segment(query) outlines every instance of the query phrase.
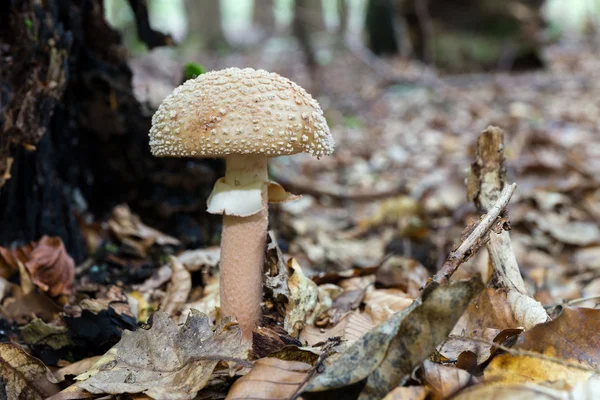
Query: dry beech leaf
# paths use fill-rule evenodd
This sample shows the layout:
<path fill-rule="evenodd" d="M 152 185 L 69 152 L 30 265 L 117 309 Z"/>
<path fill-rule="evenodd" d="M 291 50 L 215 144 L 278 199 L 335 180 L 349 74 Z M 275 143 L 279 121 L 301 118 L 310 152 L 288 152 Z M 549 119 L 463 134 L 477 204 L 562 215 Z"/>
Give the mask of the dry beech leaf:
<path fill-rule="evenodd" d="M 452 399 L 457 400 L 480 400 L 484 399 L 489 400 L 596 400 L 600 391 L 600 377 L 593 377 L 588 380 L 578 383 L 571 391 L 533 383 L 508 384 L 504 383 L 485 383 L 474 386 L 465 390 Z"/>
<path fill-rule="evenodd" d="M 413 386 L 403 387 L 401 386 L 394 389 L 385 396 L 382 400 L 425 400 L 429 393 L 428 389 L 422 386 Z"/>
<path fill-rule="evenodd" d="M 74 262 L 67 252 L 61 239 L 56 237 L 43 236 L 39 242 L 32 242 L 26 245 L 11 249 L 0 247 L 0 276 L 6 277 L 19 270 L 19 262 L 23 264 L 31 276 L 31 281 L 42 290 L 52 297 L 71 294 L 73 282 L 75 275 L 75 267 Z"/>
<path fill-rule="evenodd" d="M 160 308 L 163 311 L 172 316 L 176 315 L 182 308 L 187 300 L 191 290 L 192 284 L 191 274 L 176 257 L 169 256 L 169 264 L 172 270 L 171 280 L 167 288 L 166 294 L 161 303 Z"/>
<path fill-rule="evenodd" d="M 286 306 L 286 313 L 284 323 L 284 327 L 291 336 L 297 337 L 300 330 L 307 324 L 311 324 L 320 314 L 328 309 L 332 304 L 331 300 L 325 291 L 320 291 L 315 283 L 304 275 L 300 266 L 296 260 L 292 258 L 289 262 L 289 266 L 292 271 L 288 281 L 288 286 L 290 293 L 289 301 Z"/>
<path fill-rule="evenodd" d="M 311 346 L 324 342 L 333 337 L 340 337 L 348 343 L 352 343 L 359 339 L 371 329 L 375 327 L 375 323 L 368 315 L 355 312 L 349 312 L 335 325 L 328 328 L 321 328 L 310 325 L 305 327 L 300 334 L 299 338 L 302 343 L 306 343 Z"/>
<path fill-rule="evenodd" d="M 415 299 L 420 293 L 420 288 L 425 285 L 430 275 L 429 271 L 419 262 L 410 258 L 399 256 L 393 256 L 385 260 L 381 266 L 377 269 L 376 276 L 377 283 L 386 287 L 399 289 L 408 294 Z"/>
<path fill-rule="evenodd" d="M 220 247 L 216 246 L 217 247 L 210 247 L 201 249 L 189 250 L 183 252 L 177 256 L 180 262 L 184 264 L 188 271 L 192 272 L 197 271 L 204 267 L 216 267 L 220 260 Z"/>
<path fill-rule="evenodd" d="M 108 222 L 109 229 L 114 236 L 135 255 L 143 258 L 147 255 L 147 251 L 155 244 L 162 245 L 181 245 L 180 241 L 142 223 L 141 219 L 137 215 L 133 214 L 127 205 L 124 204 L 114 207 L 111 218 Z"/>
<path fill-rule="evenodd" d="M 425 360 L 423 364 L 423 378 L 433 394 L 433 399 L 444 399 L 450 397 L 469 384 L 474 378 L 467 372 L 461 369 L 455 367 L 442 365 Z"/>
<path fill-rule="evenodd" d="M 478 295 L 469 305 L 452 330 L 450 335 L 463 337 L 484 339 L 492 342 L 505 330 L 515 329 L 519 327 L 519 323 L 515 319 L 506 295 L 504 291 L 491 288 L 487 288 Z M 478 363 L 482 363 L 489 358 L 494 349 L 491 345 L 466 339 L 451 337 L 438 348 L 439 353 L 451 360 L 456 360 L 461 352 L 471 351 L 477 355 Z"/>
<path fill-rule="evenodd" d="M 197 310 L 208 316 L 212 321 L 216 321 L 218 316 L 220 304 L 220 292 L 219 275 L 212 275 L 207 273 L 203 275 L 204 288 L 203 288 L 202 297 L 198 300 L 187 303 L 184 306 L 180 318 L 180 323 L 183 323 L 192 309 Z"/>
<path fill-rule="evenodd" d="M 521 335 L 513 349 L 517 351 L 522 350 L 539 353 L 544 357 L 535 357 L 523 354 L 504 354 L 494 357 L 485 371 L 485 379 L 509 383 L 538 382 L 562 380 L 572 386 L 578 382 L 587 380 L 600 366 L 600 310 L 581 308 L 566 308 L 558 318 L 550 322 L 539 325 Z M 563 363 L 555 362 L 551 359 L 561 359 Z M 586 367 L 590 370 L 581 369 L 576 366 Z"/>
<path fill-rule="evenodd" d="M 371 330 L 342 353 L 338 359 L 326 367 L 324 372 L 316 376 L 306 387 L 306 391 L 322 391 L 344 387 L 368 378 L 359 399 L 380 399 L 397 386 L 402 384 L 410 375 L 415 366 L 422 362 L 448 334 L 473 297 L 482 289 L 482 284 L 477 279 L 468 281 L 457 281 L 445 286 L 440 286 L 435 283 L 429 284 L 409 308 L 392 316 L 389 320 Z"/>
<path fill-rule="evenodd" d="M 9 400 L 26 399 L 30 400 L 44 399 L 59 392 L 56 379 L 45 365 L 38 359 L 26 353 L 19 345 L 11 343 L 0 343 L 0 380 L 3 386 L 0 391 L 0 395 L 5 395 L 1 397 Z"/>
<path fill-rule="evenodd" d="M 555 239 L 563 243 L 579 246 L 586 246 L 600 243 L 600 229 L 596 222 L 576 221 L 570 221 L 564 216 L 554 213 L 545 213 L 542 215 L 533 212 L 527 217 L 533 222 L 537 224 L 541 230 L 546 232 Z"/>
<path fill-rule="evenodd" d="M 75 376 L 82 374 L 86 372 L 97 362 L 101 359 L 101 356 L 94 356 L 92 357 L 86 358 L 73 363 L 54 371 L 54 375 L 59 382 L 64 381 L 66 375 L 71 375 Z"/>
<path fill-rule="evenodd" d="M 19 271 L 18 262 L 25 264 L 29 259 L 35 245 L 35 241 L 31 243 L 13 248 L 0 247 L 0 277 L 8 278 Z"/>
<path fill-rule="evenodd" d="M 364 299 L 365 307 L 365 311 L 372 319 L 376 325 L 388 320 L 394 313 L 401 311 L 409 307 L 413 303 L 413 298 L 412 298 L 402 291 L 397 289 L 376 289 L 367 291 Z"/>
<path fill-rule="evenodd" d="M 256 361 L 249 373 L 235 382 L 229 391 L 226 399 L 230 400 L 241 399 L 261 399 L 284 400 L 293 398 L 303 384 L 308 380 L 309 374 L 313 367 L 309 364 L 303 362 L 293 361 L 286 361 L 275 358 L 263 358 Z"/>
<path fill-rule="evenodd" d="M 180 326 L 165 313 L 159 311 L 153 315 L 151 328 L 147 330 L 139 329 L 133 332 L 125 331 L 119 343 L 114 346 L 86 373 L 77 377 L 77 386 L 95 394 L 143 393 L 156 399 L 191 398 L 208 383 L 219 361 L 233 361 L 244 362 L 248 355 L 248 349 L 246 345 L 241 344 L 241 331 L 238 325 L 227 318 L 213 331 L 207 316 L 193 309 L 184 325 Z"/>

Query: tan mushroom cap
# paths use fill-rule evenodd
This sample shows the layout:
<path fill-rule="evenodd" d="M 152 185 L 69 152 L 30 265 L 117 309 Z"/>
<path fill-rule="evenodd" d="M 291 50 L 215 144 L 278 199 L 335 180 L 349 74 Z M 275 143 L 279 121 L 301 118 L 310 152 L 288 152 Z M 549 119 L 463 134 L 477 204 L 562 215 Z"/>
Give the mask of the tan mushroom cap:
<path fill-rule="evenodd" d="M 319 104 L 302 88 L 293 82 L 277 74 L 262 70 L 229 68 L 206 73 L 179 86 L 164 100 L 152 118 L 152 126 L 149 134 L 152 153 L 156 156 L 199 157 L 209 157 L 235 155 L 257 155 L 276 156 L 306 152 L 318 157 L 331 154 L 334 149 L 334 142 Z"/>

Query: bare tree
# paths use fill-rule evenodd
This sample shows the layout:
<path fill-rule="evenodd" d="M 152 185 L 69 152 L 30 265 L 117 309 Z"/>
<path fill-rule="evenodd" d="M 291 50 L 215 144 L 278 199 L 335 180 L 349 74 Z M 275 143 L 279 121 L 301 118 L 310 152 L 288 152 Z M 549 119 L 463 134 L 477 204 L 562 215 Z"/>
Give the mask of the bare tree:
<path fill-rule="evenodd" d="M 200 38 L 207 48 L 214 50 L 220 47 L 227 46 L 227 41 L 223 30 L 221 14 L 221 0 L 186 0 L 186 8 L 188 16 L 190 36 L 195 36 Z"/>
<path fill-rule="evenodd" d="M 254 0 L 253 17 L 253 23 L 254 27 L 260 30 L 266 36 L 270 36 L 275 30 L 275 19 L 273 11 L 274 5 L 274 0 Z"/>

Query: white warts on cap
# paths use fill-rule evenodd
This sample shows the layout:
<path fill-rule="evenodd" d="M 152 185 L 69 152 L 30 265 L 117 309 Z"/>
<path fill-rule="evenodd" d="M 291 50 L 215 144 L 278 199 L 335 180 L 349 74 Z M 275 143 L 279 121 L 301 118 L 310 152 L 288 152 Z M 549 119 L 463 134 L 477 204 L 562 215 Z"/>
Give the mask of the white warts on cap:
<path fill-rule="evenodd" d="M 156 156 L 195 157 L 222 157 L 241 154 L 275 156 L 306 152 L 318 157 L 331 154 L 334 149 L 334 142 L 319 104 L 301 87 L 284 77 L 262 70 L 229 68 L 223 70 L 210 72 L 188 81 L 177 88 L 163 102 L 152 118 L 152 127 L 149 134 L 152 153 Z"/>

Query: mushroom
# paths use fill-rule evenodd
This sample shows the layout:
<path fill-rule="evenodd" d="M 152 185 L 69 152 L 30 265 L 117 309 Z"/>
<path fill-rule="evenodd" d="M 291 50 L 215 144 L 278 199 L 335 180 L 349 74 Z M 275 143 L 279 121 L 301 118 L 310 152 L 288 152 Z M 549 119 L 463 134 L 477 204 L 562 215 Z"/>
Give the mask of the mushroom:
<path fill-rule="evenodd" d="M 263 268 L 268 222 L 268 202 L 281 202 L 296 198 L 268 178 L 267 163 L 269 157 L 307 152 L 319 158 L 334 151 L 334 142 L 319 104 L 301 87 L 280 75 L 262 70 L 230 68 L 203 74 L 177 87 L 161 104 L 152 119 L 152 126 L 149 134 L 152 153 L 157 156 L 192 157 L 223 157 L 226 161 L 226 176 L 218 179 L 208 200 L 207 212 L 224 215 L 221 241 L 220 282 L 221 316 L 235 316 L 241 327 L 245 341 L 251 340 L 253 331 L 261 316 Z"/>

